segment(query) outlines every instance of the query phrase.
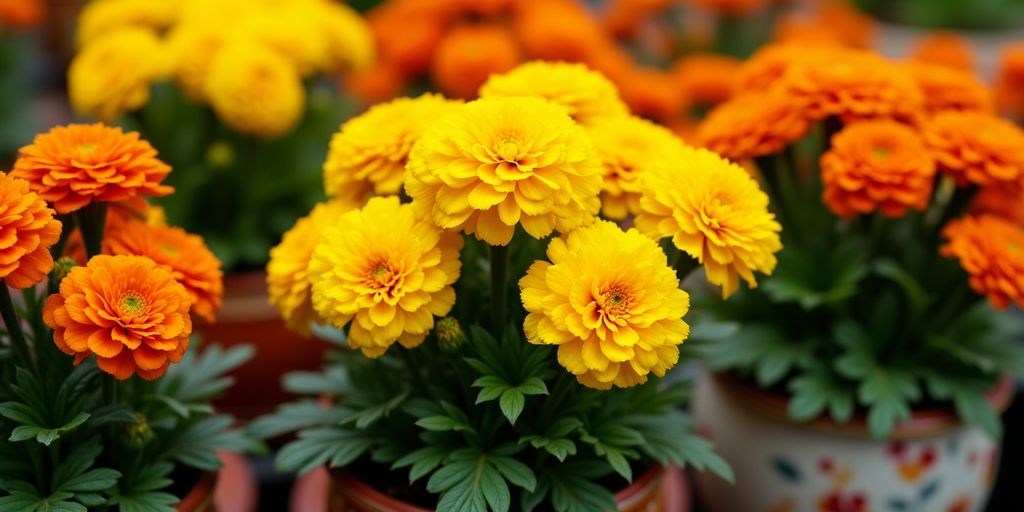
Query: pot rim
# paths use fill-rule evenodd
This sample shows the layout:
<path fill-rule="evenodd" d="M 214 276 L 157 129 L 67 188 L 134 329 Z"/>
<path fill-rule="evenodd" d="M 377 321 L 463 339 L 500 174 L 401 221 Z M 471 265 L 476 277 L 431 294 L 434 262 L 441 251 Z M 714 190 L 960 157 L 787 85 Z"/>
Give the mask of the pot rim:
<path fill-rule="evenodd" d="M 343 488 L 351 489 L 350 495 L 358 497 L 365 504 L 385 510 L 394 510 L 400 512 L 435 512 L 393 498 L 384 494 L 361 479 L 352 472 L 346 468 L 332 468 L 329 473 L 332 479 L 343 484 Z M 614 494 L 615 502 L 621 504 L 635 498 L 642 493 L 654 482 L 662 478 L 666 473 L 666 468 L 656 464 L 651 466 L 625 488 Z"/>
<path fill-rule="evenodd" d="M 825 414 L 805 422 L 793 421 L 788 414 L 788 406 L 791 396 L 754 386 L 730 372 L 710 372 L 710 378 L 745 408 L 761 416 L 798 427 L 845 437 L 876 439 L 870 434 L 865 413 L 857 412 L 847 423 L 839 423 Z M 885 440 L 905 440 L 939 436 L 965 426 L 951 406 L 912 410 L 911 418 L 897 423 Z M 993 388 L 985 393 L 986 401 L 1000 414 L 1006 410 L 1013 398 L 1013 379 L 1007 374 L 1003 374 Z"/>
<path fill-rule="evenodd" d="M 175 506 L 176 510 L 183 512 L 190 512 L 200 510 L 213 501 L 214 494 L 214 490 L 218 481 L 218 472 L 209 471 L 201 473 L 198 481 L 180 501 Z"/>

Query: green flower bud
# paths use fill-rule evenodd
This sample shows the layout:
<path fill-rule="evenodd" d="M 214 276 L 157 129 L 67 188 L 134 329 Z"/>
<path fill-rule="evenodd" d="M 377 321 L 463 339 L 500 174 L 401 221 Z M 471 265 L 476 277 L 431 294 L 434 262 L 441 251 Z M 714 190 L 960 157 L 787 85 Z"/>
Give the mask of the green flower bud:
<path fill-rule="evenodd" d="M 50 276 L 51 281 L 54 285 L 58 285 L 78 263 L 72 257 L 64 256 L 57 259 L 54 263 Z"/>
<path fill-rule="evenodd" d="M 134 413 L 139 422 L 132 424 L 125 424 L 122 440 L 125 446 L 137 450 L 142 449 L 154 438 L 154 434 L 145 417 L 139 413 Z"/>
<path fill-rule="evenodd" d="M 434 329 L 438 342 L 439 346 L 444 352 L 453 353 L 458 352 L 467 340 L 466 336 L 458 321 L 452 317 L 444 317 L 437 321 Z"/>
<path fill-rule="evenodd" d="M 225 141 L 215 141 L 207 148 L 206 157 L 206 161 L 209 166 L 216 168 L 223 168 L 231 166 L 235 160 L 235 151 L 232 145 Z"/>

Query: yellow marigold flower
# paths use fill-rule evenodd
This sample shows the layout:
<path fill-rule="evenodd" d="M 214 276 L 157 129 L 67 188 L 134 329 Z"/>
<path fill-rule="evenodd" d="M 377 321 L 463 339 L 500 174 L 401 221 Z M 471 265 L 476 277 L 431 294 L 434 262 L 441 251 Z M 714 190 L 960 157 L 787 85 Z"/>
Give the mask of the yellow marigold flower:
<path fill-rule="evenodd" d="M 738 290 L 739 278 L 743 278 L 751 288 L 756 287 L 755 271 L 770 275 L 776 265 L 775 253 L 782 249 L 779 233 L 782 228 L 768 208 L 769 199 L 745 169 L 707 150 L 686 148 L 677 158 L 665 161 L 646 175 L 641 198 L 641 212 L 636 218 L 636 226 L 643 232 L 656 239 L 671 237 L 675 246 L 695 258 L 703 265 L 709 282 L 722 287 L 724 298 Z"/>
<path fill-rule="evenodd" d="M 1020 307 L 1024 307 L 1024 229 L 1004 219 L 991 215 L 969 216 L 955 220 L 943 229 L 942 234 L 949 242 L 940 249 L 942 256 L 956 258 L 969 276 L 969 284 L 977 293 L 986 295 L 993 306 L 998 309 L 1005 309 L 1014 303 Z"/>
<path fill-rule="evenodd" d="M 54 212 L 39 195 L 30 191 L 28 182 L 0 172 L 0 224 L 0 286 L 8 286 L 18 289 L 28 288 L 43 280 L 53 267 L 54 261 L 48 249 L 60 239 L 62 223 L 54 218 Z"/>
<path fill-rule="evenodd" d="M 603 189 L 601 193 L 602 214 L 609 219 L 620 220 L 639 212 L 640 185 L 643 174 L 658 159 L 678 151 L 684 147 L 682 140 L 666 128 L 635 116 L 601 118 L 588 128 L 587 132 L 603 165 L 604 171 Z"/>
<path fill-rule="evenodd" d="M 235 37 L 235 31 L 223 26 L 203 23 L 189 23 L 176 25 L 167 37 L 167 45 L 171 61 L 172 75 L 187 96 L 196 100 L 205 100 L 206 80 L 210 73 L 213 61 L 223 47 Z"/>
<path fill-rule="evenodd" d="M 356 71 L 369 68 L 376 61 L 376 48 L 372 31 L 367 23 L 358 13 L 348 6 L 330 0 L 321 0 L 322 10 L 322 17 L 320 21 L 327 38 L 327 48 L 326 71 Z"/>
<path fill-rule="evenodd" d="M 238 23 L 240 31 L 253 42 L 261 44 L 275 51 L 286 60 L 303 76 L 308 76 L 319 70 L 326 68 L 330 57 L 328 35 L 322 24 L 326 16 L 320 0 L 290 0 L 284 1 L 257 3 L 257 7 L 246 6 L 247 14 Z"/>
<path fill-rule="evenodd" d="M 558 345 L 558 361 L 584 385 L 592 388 L 629 387 L 646 382 L 649 373 L 661 376 L 678 362 L 678 347 L 688 335 L 689 327 L 682 319 L 689 309 L 689 295 L 680 288 L 677 277 L 658 245 L 633 228 L 626 233 L 610 221 L 600 221 L 552 240 L 547 249 L 549 261 L 535 261 L 519 283 L 523 305 L 528 313 L 523 325 L 528 341 L 535 344 Z"/>
<path fill-rule="evenodd" d="M 328 226 L 334 225 L 343 214 L 360 206 L 346 199 L 337 198 L 330 201 L 316 205 L 308 215 L 298 220 L 290 230 L 285 233 L 280 243 L 269 251 L 270 260 L 267 266 L 267 282 L 270 302 L 279 312 L 289 328 L 307 337 L 312 323 L 321 321 L 313 308 L 311 297 L 311 285 L 307 272 L 314 249 L 321 238 L 321 235 Z"/>
<path fill-rule="evenodd" d="M 563 233 L 592 220 L 599 210 L 602 166 L 586 134 L 557 103 L 534 97 L 480 99 L 459 107 L 438 122 L 414 145 L 407 170 L 405 188 L 419 212 L 432 219 L 442 228 L 463 230 L 492 245 L 506 245 L 511 241 L 516 225 L 521 224 L 527 233 L 538 239 L 546 236 L 556 229 Z"/>
<path fill-rule="evenodd" d="M 428 127 L 459 103 L 435 94 L 425 94 L 417 98 L 400 98 L 374 106 L 366 112 L 347 121 L 332 138 L 327 158 L 323 166 L 325 191 L 331 196 L 340 196 L 365 199 L 372 193 L 379 195 L 393 195 L 401 192 L 405 169 L 412 146 Z"/>
<path fill-rule="evenodd" d="M 589 69 L 582 64 L 559 62 L 532 61 L 521 65 L 504 74 L 492 75 L 480 90 L 480 98 L 490 98 L 524 96 L 538 96 L 549 100 L 566 108 L 573 119 L 581 125 L 587 126 L 604 117 L 620 117 L 629 114 L 629 109 L 621 99 L 615 85 L 600 73 Z"/>
<path fill-rule="evenodd" d="M 242 39 L 234 41 L 222 49 L 213 60 L 206 82 L 206 95 L 220 120 L 230 127 L 241 132 L 263 138 L 273 138 L 281 136 L 293 129 L 305 111 L 305 92 L 300 76 L 289 62 L 272 50 L 260 44 Z"/>
<path fill-rule="evenodd" d="M 95 116 L 102 120 L 113 120 L 125 112 L 137 109 L 148 102 L 151 84 L 167 74 L 170 63 L 159 40 L 153 31 L 139 28 L 122 28 L 106 34 L 93 41 L 74 57 L 68 71 L 68 95 L 74 110 L 79 114 Z"/>
<path fill-rule="evenodd" d="M 176 21 L 176 6 L 174 0 L 92 0 L 84 5 L 77 20 L 76 38 L 79 45 L 85 47 L 109 33 L 118 29 L 130 27 L 159 30 L 169 27 Z"/>
<path fill-rule="evenodd" d="M 373 198 L 361 209 L 348 212 L 324 232 L 314 251 L 308 269 L 309 280 L 312 284 L 312 303 L 319 316 L 340 329 L 349 324 L 348 341 L 369 357 L 379 357 L 396 341 L 408 349 L 419 345 L 434 326 L 434 317 L 446 316 L 455 302 L 455 292 L 451 285 L 458 279 L 461 266 L 459 255 L 464 240 L 457 232 L 442 231 L 431 222 L 416 215 L 411 205 L 402 205 L 397 196 Z"/>

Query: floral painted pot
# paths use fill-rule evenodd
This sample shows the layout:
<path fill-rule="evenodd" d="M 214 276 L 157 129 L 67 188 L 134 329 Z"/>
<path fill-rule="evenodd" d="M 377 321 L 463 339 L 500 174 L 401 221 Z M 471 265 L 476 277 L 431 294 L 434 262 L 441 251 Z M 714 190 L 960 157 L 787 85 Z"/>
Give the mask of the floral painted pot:
<path fill-rule="evenodd" d="M 373 488 L 348 471 L 338 470 L 331 473 L 322 468 L 304 476 L 296 482 L 289 507 L 294 512 L 431 512 L 426 509 L 396 500 Z M 681 471 L 676 468 L 652 468 L 639 477 L 627 488 L 615 494 L 618 510 L 624 512 L 690 512 L 690 496 Z"/>
<path fill-rule="evenodd" d="M 787 397 L 752 386 L 728 374 L 702 374 L 693 404 L 697 430 L 714 441 L 718 452 L 729 462 L 735 473 L 735 486 L 707 473 L 695 474 L 699 498 L 709 512 L 777 512 L 800 511 L 840 512 L 908 512 L 913 511 L 966 512 L 982 510 L 988 498 L 998 464 L 999 444 L 978 427 L 961 424 L 953 410 L 940 409 L 916 412 L 910 420 L 898 424 L 888 440 L 872 439 L 862 416 L 842 425 L 823 418 L 802 424 L 789 421 L 786 413 Z M 1007 377 L 987 398 L 998 411 L 1005 410 L 1012 396 L 1012 382 Z"/>

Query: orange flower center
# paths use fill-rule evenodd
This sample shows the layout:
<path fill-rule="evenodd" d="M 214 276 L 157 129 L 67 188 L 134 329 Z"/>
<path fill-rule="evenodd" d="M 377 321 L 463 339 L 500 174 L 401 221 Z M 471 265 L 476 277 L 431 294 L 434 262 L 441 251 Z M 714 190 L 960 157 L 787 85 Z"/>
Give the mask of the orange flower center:
<path fill-rule="evenodd" d="M 168 244 L 166 244 L 161 247 L 162 252 L 168 255 L 172 256 L 176 256 L 180 253 L 177 248 Z"/>
<path fill-rule="evenodd" d="M 633 303 L 633 297 L 627 287 L 618 284 L 610 286 L 603 290 L 597 298 L 598 305 L 602 315 L 613 319 L 627 316 Z"/>
<path fill-rule="evenodd" d="M 873 156 L 880 159 L 884 159 L 891 155 L 892 151 L 890 148 L 883 146 L 876 146 L 872 148 L 872 152 Z"/>
<path fill-rule="evenodd" d="M 365 280 L 366 286 L 373 291 L 374 295 L 377 300 L 383 300 L 385 297 L 393 299 L 401 287 L 404 281 L 404 273 L 390 260 L 382 259 L 370 266 L 370 270 L 367 274 Z"/>
<path fill-rule="evenodd" d="M 1008 243 L 1009 250 L 1014 254 L 1018 254 L 1021 253 L 1021 247 L 1017 242 L 1013 240 L 1009 240 Z"/>
<path fill-rule="evenodd" d="M 122 314 L 133 316 L 137 315 L 143 311 L 146 305 L 145 299 L 139 294 L 133 291 L 122 294 L 118 302 L 119 309 Z"/>

